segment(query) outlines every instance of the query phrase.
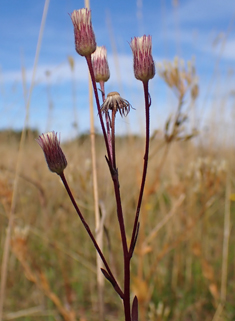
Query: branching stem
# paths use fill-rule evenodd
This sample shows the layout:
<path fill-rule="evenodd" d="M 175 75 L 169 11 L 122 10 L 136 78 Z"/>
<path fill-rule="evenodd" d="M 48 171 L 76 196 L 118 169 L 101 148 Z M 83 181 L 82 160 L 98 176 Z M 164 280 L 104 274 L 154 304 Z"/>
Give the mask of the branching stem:
<path fill-rule="evenodd" d="M 101 258 L 108 273 L 112 280 L 112 282 L 111 282 L 119 296 L 123 299 L 124 295 L 115 278 L 111 271 L 107 262 L 104 256 L 91 231 L 82 214 L 76 202 L 70 189 L 64 174 L 63 172 L 60 176 L 61 179 L 65 187 L 67 192 L 76 211 L 79 217 L 94 245 Z"/>

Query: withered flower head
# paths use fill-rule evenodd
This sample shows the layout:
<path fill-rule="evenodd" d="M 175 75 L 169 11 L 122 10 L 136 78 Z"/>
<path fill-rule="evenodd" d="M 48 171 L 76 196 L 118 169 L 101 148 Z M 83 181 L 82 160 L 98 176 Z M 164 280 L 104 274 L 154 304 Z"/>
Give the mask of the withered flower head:
<path fill-rule="evenodd" d="M 193 59 L 186 64 L 184 60 L 181 60 L 176 56 L 173 61 L 174 62 L 166 61 L 156 64 L 158 74 L 166 83 L 176 94 L 181 100 L 186 95 L 187 91 L 191 90 L 191 96 L 192 100 L 196 100 L 199 94 L 198 77 L 196 73 L 195 63 Z"/>
<path fill-rule="evenodd" d="M 91 18 L 91 11 L 87 9 L 83 8 L 83 9 L 76 10 L 75 9 L 71 15 L 72 22 L 74 26 L 75 46 L 76 52 L 82 56 L 87 56 L 93 53 L 96 49 L 96 44 L 95 35 L 92 27 Z"/>
<path fill-rule="evenodd" d="M 142 37 L 135 37 L 131 41 L 130 45 L 133 53 L 134 63 L 134 72 L 136 79 L 140 80 L 144 82 L 145 82 L 153 78 L 155 74 L 155 67 L 152 55 L 152 40 L 151 36 L 147 36 L 145 35 Z"/>
<path fill-rule="evenodd" d="M 107 58 L 107 51 L 105 47 L 103 46 L 101 47 L 97 47 L 95 52 L 93 53 L 91 57 L 92 59 L 92 64 L 94 72 L 96 82 L 101 82 L 99 81 L 107 82 L 110 77 L 110 73 Z"/>
<path fill-rule="evenodd" d="M 60 141 L 57 135 L 58 134 L 53 131 L 45 134 L 43 134 L 37 139 L 36 140 L 42 149 L 49 169 L 53 172 L 57 173 L 58 175 L 62 174 L 64 170 L 67 166 L 67 161 L 63 152 L 60 146 Z"/>
<path fill-rule="evenodd" d="M 118 92 L 111 92 L 108 94 L 106 99 L 101 107 L 101 111 L 107 114 L 108 110 L 114 110 L 115 112 L 119 111 L 120 115 L 123 116 L 127 116 L 130 110 L 131 104 L 126 100 L 122 98 Z"/>

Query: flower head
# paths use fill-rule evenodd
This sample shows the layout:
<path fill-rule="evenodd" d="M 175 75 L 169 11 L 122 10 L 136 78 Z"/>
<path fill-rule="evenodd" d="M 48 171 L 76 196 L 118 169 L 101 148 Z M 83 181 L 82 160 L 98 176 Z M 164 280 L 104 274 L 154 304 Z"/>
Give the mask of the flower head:
<path fill-rule="evenodd" d="M 101 47 L 97 47 L 95 52 L 93 53 L 91 57 L 92 59 L 92 64 L 94 72 L 96 82 L 101 82 L 99 81 L 107 82 L 110 77 L 110 73 L 107 58 L 107 51 L 105 47 L 103 46 Z"/>
<path fill-rule="evenodd" d="M 58 175 L 62 174 L 67 165 L 67 161 L 63 152 L 60 146 L 60 141 L 57 136 L 57 135 L 58 134 L 53 131 L 45 134 L 43 134 L 37 139 L 36 140 L 42 149 L 49 169 L 53 172 L 57 173 Z"/>
<path fill-rule="evenodd" d="M 134 69 L 135 77 L 139 80 L 145 82 L 153 78 L 155 74 L 155 67 L 152 55 L 152 41 L 151 36 L 147 36 L 145 35 L 142 37 L 135 37 L 131 41 L 130 45 L 133 53 L 134 59 Z"/>
<path fill-rule="evenodd" d="M 119 111 L 120 115 L 123 116 L 127 116 L 130 110 L 131 104 L 126 100 L 122 98 L 118 92 L 111 92 L 108 94 L 106 99 L 101 107 L 101 111 L 107 114 L 108 110 L 114 110 L 115 112 Z"/>
<path fill-rule="evenodd" d="M 75 9 L 71 15 L 72 22 L 74 26 L 75 43 L 75 47 L 78 54 L 82 56 L 87 56 L 93 53 L 96 49 L 96 42 L 94 32 L 92 27 L 91 18 L 91 11 L 87 9 L 83 8 L 83 9 L 76 10 Z"/>

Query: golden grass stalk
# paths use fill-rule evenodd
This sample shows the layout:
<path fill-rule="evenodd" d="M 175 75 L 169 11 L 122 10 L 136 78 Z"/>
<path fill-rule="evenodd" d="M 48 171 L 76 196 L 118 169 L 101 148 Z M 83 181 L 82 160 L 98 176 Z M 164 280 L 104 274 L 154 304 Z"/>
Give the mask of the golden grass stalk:
<path fill-rule="evenodd" d="M 185 194 L 181 194 L 174 204 L 173 205 L 173 206 L 169 213 L 158 223 L 157 224 L 149 233 L 144 242 L 144 245 L 148 245 L 147 244 L 152 242 L 161 228 L 166 225 L 166 224 L 171 217 L 176 213 L 176 211 L 183 202 L 185 199 Z"/>
<path fill-rule="evenodd" d="M 23 128 L 20 142 L 16 168 L 13 189 L 12 197 L 11 206 L 8 218 L 8 226 L 5 239 L 3 251 L 3 255 L 1 269 L 1 275 L 0 298 L 0 321 L 2 321 L 3 313 L 3 308 L 5 296 L 5 291 L 7 276 L 7 269 L 9 257 L 10 244 L 11 234 L 14 223 L 16 202 L 16 197 L 18 186 L 19 179 L 19 175 L 21 168 L 23 156 L 23 150 L 25 141 L 26 133 L 26 129 L 28 124 L 29 118 L 29 114 L 31 99 L 32 94 L 34 86 L 34 81 L 36 73 L 37 66 L 41 45 L 42 38 L 48 10 L 50 0 L 45 0 L 44 8 L 41 22 L 39 34 L 34 62 L 32 78 L 28 95 L 27 100 L 25 95 L 26 110 L 26 114 Z"/>
<path fill-rule="evenodd" d="M 48 280 L 45 274 L 38 266 L 37 269 L 33 270 L 27 260 L 28 253 L 27 238 L 27 231 L 26 233 L 19 231 L 15 231 L 15 232 L 11 240 L 12 246 L 12 250 L 23 267 L 27 279 L 34 283 L 54 304 L 61 315 L 65 321 L 76 321 L 75 311 L 65 306 L 60 299 L 52 290 Z"/>
<path fill-rule="evenodd" d="M 99 206 L 98 186 L 97 171 L 96 159 L 95 138 L 94 118 L 93 103 L 93 93 L 91 79 L 89 76 L 89 97 L 90 119 L 90 133 L 91 145 L 92 167 L 93 184 L 94 206 L 95 218 L 96 238 L 97 244 L 103 252 L 103 229 L 100 223 Z M 103 266 L 102 261 L 98 253 L 96 253 L 97 277 L 98 297 L 99 317 L 100 321 L 104 320 L 104 278 L 101 269 Z M 85 0 L 85 7 L 89 9 L 90 7 L 89 0 Z"/>
<path fill-rule="evenodd" d="M 230 204 L 231 186 L 230 177 L 230 173 L 228 170 L 227 175 L 226 183 L 225 202 L 224 223 L 224 233 L 223 242 L 222 263 L 222 270 L 221 283 L 220 298 L 220 302 L 217 307 L 215 314 L 212 321 L 215 321 L 220 320 L 221 315 L 223 311 L 225 302 L 226 302 L 227 286 L 228 261 L 229 246 L 230 228 Z"/>
<path fill-rule="evenodd" d="M 95 139 L 94 118 L 92 94 L 92 86 L 89 78 L 89 95 L 90 117 L 90 133 L 91 145 L 92 167 L 93 184 L 94 206 L 95 217 L 96 237 L 96 241 L 102 251 L 103 249 L 103 229 L 100 223 L 99 206 L 98 186 L 96 158 Z M 101 269 L 103 267 L 101 258 L 98 253 L 96 253 L 97 273 L 98 298 L 99 303 L 99 307 L 100 321 L 104 320 L 104 301 L 103 294 L 104 282 L 104 278 Z"/>
<path fill-rule="evenodd" d="M 53 310 L 45 310 L 43 306 L 37 306 L 27 309 L 23 309 L 15 312 L 11 312 L 6 314 L 4 314 L 4 320 L 12 320 L 24 317 L 32 317 L 49 316 L 53 315 L 52 316 L 56 315 L 55 311 Z"/>
<path fill-rule="evenodd" d="M 222 303 L 225 303 L 226 299 L 227 287 L 227 282 L 228 262 L 229 241 L 230 233 L 230 197 L 231 191 L 230 174 L 228 170 L 227 177 L 226 186 L 225 203 L 224 224 L 224 234 L 223 243 L 222 264 L 222 268 L 221 287 L 221 291 L 220 298 Z"/>

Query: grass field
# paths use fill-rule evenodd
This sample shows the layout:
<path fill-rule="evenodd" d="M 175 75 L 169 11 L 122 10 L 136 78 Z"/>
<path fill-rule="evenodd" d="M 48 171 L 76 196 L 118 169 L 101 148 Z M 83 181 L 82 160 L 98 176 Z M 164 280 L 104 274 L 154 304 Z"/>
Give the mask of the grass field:
<path fill-rule="evenodd" d="M 137 245 L 131 268 L 132 278 L 132 290 L 139 298 L 141 321 L 164 320 L 235 320 L 234 297 L 235 286 L 234 269 L 234 183 L 234 149 L 221 146 L 214 148 L 197 144 L 192 140 L 167 144 L 156 136 L 151 142 L 150 159 L 147 182 L 141 214 L 141 227 Z M 26 139 L 16 195 L 15 216 L 8 267 L 8 274 L 5 297 L 4 320 L 98 320 L 95 251 L 82 226 L 57 175 L 49 172 L 40 149 L 35 141 L 36 133 L 29 130 Z M 65 172 L 78 204 L 94 232 L 94 224 L 90 145 L 89 136 L 83 136 L 62 146 L 68 161 L 68 167 Z M 122 281 L 122 255 L 111 181 L 104 157 L 105 153 L 102 137 L 97 136 L 96 141 L 99 197 L 102 213 L 105 217 L 104 242 L 105 253 L 118 279 Z M 117 137 L 117 157 L 121 186 L 125 219 L 128 233 L 132 224 L 141 172 L 144 141 L 139 137 Z M 5 156 L 0 159 L 0 192 L 1 198 L 0 218 L 1 240 L 1 258 L 8 222 L 8 217 L 11 207 L 15 170 L 19 145 L 19 135 L 13 132 L 1 132 L 0 154 Z M 111 286 L 105 280 L 105 320 L 122 320 L 122 306 Z M 221 314 L 216 318 L 216 311 Z"/>
<path fill-rule="evenodd" d="M 194 61 L 184 62 L 178 57 L 172 61 L 156 63 L 156 72 L 160 81 L 166 85 L 169 95 L 163 105 L 156 108 L 163 118 L 157 119 L 151 131 L 148 172 L 140 215 L 140 229 L 134 254 L 131 263 L 131 300 L 137 295 L 139 304 L 139 321 L 235 321 L 235 235 L 234 231 L 235 209 L 234 129 L 229 125 L 234 123 L 234 92 L 221 83 L 232 75 L 228 68 L 228 77 L 220 79 L 219 68 L 220 54 L 206 90 L 202 87 L 205 97 L 198 102 L 201 88 Z M 35 78 L 41 43 L 39 38 L 34 63 L 32 80 L 29 87 L 24 81 L 24 67 L 22 73 L 26 113 L 22 132 L 7 130 L 0 132 L 0 263 L 1 268 L 0 299 L 0 320 L 51 321 L 124 321 L 122 302 L 108 282 L 97 272 L 97 258 L 95 250 L 68 196 L 59 176 L 49 171 L 41 149 L 35 140 L 40 133 L 30 128 L 31 96 L 37 84 Z M 105 159 L 106 151 L 102 134 L 95 132 L 95 152 L 93 151 L 90 134 L 83 134 L 69 141 L 63 141 L 62 147 L 68 162 L 65 175 L 77 203 L 91 230 L 96 237 L 101 231 L 104 254 L 115 277 L 122 286 L 124 282 L 122 240 L 118 222 L 116 204 L 110 172 L 116 174 L 115 160 L 109 170 Z M 132 239 L 132 233 L 142 176 L 145 139 L 141 134 L 147 122 L 143 121 L 138 135 L 128 134 L 116 137 L 116 154 L 128 249 Z M 153 78 L 155 65 L 152 59 L 152 72 L 148 79 L 143 81 L 144 86 L 146 111 L 156 88 L 146 91 L 148 81 Z M 76 120 L 76 87 L 74 78 L 72 94 L 74 121 L 73 133 L 78 131 Z M 53 99 L 48 96 L 48 111 L 47 128 L 52 122 Z M 97 172 L 98 185 L 96 190 L 99 204 L 94 201 L 94 166 Z M 67 57 L 73 74 L 75 62 L 72 57 Z M 42 36 L 46 17 L 45 9 L 40 30 Z M 101 228 L 96 232 L 97 220 L 97 206 Z M 115 118 L 114 107 L 107 110 Z M 127 101 L 126 110 L 134 112 Z M 156 107 L 153 103 L 149 111 Z"/>

